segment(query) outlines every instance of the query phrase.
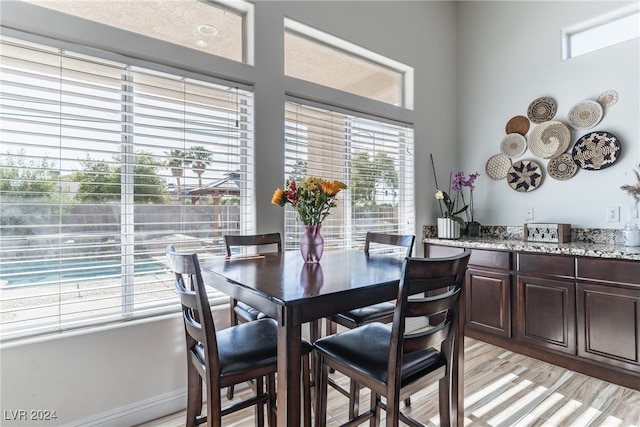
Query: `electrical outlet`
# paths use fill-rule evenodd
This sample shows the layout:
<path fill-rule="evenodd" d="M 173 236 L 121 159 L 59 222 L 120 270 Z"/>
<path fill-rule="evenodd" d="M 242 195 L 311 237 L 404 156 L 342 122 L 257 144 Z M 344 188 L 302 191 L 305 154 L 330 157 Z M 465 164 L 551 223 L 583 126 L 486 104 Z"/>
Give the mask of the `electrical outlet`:
<path fill-rule="evenodd" d="M 619 222 L 619 207 L 608 207 L 607 210 L 607 221 L 610 222 Z"/>
<path fill-rule="evenodd" d="M 638 209 L 635 207 L 637 206 L 629 206 L 627 209 L 627 215 L 628 219 L 633 219 L 638 218 Z"/>
<path fill-rule="evenodd" d="M 534 209 L 533 207 L 529 207 L 525 209 L 525 220 L 533 220 L 534 218 Z"/>

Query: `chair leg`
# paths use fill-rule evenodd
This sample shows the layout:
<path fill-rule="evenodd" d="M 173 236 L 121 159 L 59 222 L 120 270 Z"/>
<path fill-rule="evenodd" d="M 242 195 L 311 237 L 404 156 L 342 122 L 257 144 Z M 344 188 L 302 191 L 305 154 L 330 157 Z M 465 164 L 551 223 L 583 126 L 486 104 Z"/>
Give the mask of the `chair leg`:
<path fill-rule="evenodd" d="M 235 311 L 235 307 L 237 304 L 237 300 L 233 299 L 235 298 L 230 298 L 230 326 L 238 325 L 238 321 L 237 314 Z M 232 385 L 228 387 L 227 388 L 227 399 L 232 400 L 234 396 L 234 386 Z"/>
<path fill-rule="evenodd" d="M 188 386 L 186 419 L 186 427 L 195 427 L 197 424 L 196 420 L 200 415 L 202 411 L 202 380 L 196 368 L 190 363 L 188 367 L 187 377 Z"/>
<path fill-rule="evenodd" d="M 302 358 L 303 367 L 302 370 L 303 379 L 302 377 L 303 403 L 303 417 L 304 427 L 311 427 L 311 420 L 312 416 L 311 411 L 311 383 L 310 378 L 311 374 L 310 369 L 310 360 L 309 353 Z"/>
<path fill-rule="evenodd" d="M 334 322 L 329 320 L 330 319 L 326 319 L 325 334 L 325 336 L 333 335 L 333 334 L 337 333 L 337 323 Z"/>
<path fill-rule="evenodd" d="M 397 395 L 394 399 L 390 399 L 387 395 L 386 404 L 386 427 L 398 427 L 400 418 L 399 407 L 400 402 Z"/>
<path fill-rule="evenodd" d="M 256 427 L 264 427 L 264 403 L 259 403 L 255 405 L 255 423 Z M 256 396 L 260 394 L 264 391 L 263 377 L 259 377 L 254 380 L 255 382 L 255 394 Z"/>
<path fill-rule="evenodd" d="M 350 380 L 349 399 L 349 409 L 348 413 L 349 419 L 355 418 L 359 413 L 359 406 L 360 384 L 354 380 Z"/>
<path fill-rule="evenodd" d="M 326 336 L 328 336 L 333 335 L 337 333 L 337 323 L 333 322 L 328 319 L 326 319 L 326 323 L 325 330 L 326 328 L 325 335 Z M 333 373 L 336 371 L 332 368 L 330 368 L 328 372 Z"/>
<path fill-rule="evenodd" d="M 439 405 L 440 427 L 447 427 L 451 426 L 451 413 L 450 388 L 450 377 L 451 376 L 447 375 L 439 380 Z"/>
<path fill-rule="evenodd" d="M 370 427 L 378 427 L 380 420 L 380 396 L 375 393 L 371 390 L 370 406 L 370 410 L 373 412 L 373 416 L 370 420 Z"/>
<path fill-rule="evenodd" d="M 406 407 L 410 407 L 411 405 L 411 398 L 409 397 L 407 397 L 404 402 Z"/>
<path fill-rule="evenodd" d="M 321 355 L 317 355 L 317 371 L 315 376 L 316 384 L 316 402 L 315 421 L 314 425 L 317 427 L 326 427 L 326 421 L 327 399 L 328 375 L 329 367 L 324 364 L 324 359 Z"/>
<path fill-rule="evenodd" d="M 321 332 L 322 320 L 314 320 L 309 323 L 309 329 L 310 339 L 312 343 L 321 337 Z M 312 351 L 310 354 L 311 374 L 312 393 L 311 398 L 315 402 L 315 388 L 316 381 L 315 377 L 317 370 L 316 365 L 316 361 L 317 357 L 316 352 Z"/>
<path fill-rule="evenodd" d="M 268 404 L 267 406 L 268 416 L 267 420 L 270 427 L 277 427 L 277 416 L 276 393 L 277 391 L 275 379 L 275 374 L 271 374 L 267 376 L 267 392 L 269 396 Z"/>

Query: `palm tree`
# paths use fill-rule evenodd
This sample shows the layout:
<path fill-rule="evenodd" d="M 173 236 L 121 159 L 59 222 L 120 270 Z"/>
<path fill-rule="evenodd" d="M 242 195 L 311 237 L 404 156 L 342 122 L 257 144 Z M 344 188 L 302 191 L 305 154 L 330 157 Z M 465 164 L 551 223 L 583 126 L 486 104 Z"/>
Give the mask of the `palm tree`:
<path fill-rule="evenodd" d="M 183 174 L 184 167 L 190 165 L 191 161 L 187 159 L 188 152 L 183 150 L 178 149 L 174 149 L 168 152 L 164 151 L 171 159 L 165 164 L 171 169 L 172 175 L 176 178 L 177 182 L 177 193 L 179 196 L 180 192 L 181 184 L 180 179 Z"/>
<path fill-rule="evenodd" d="M 212 153 L 203 146 L 193 146 L 189 148 L 188 154 L 192 168 L 193 172 L 197 174 L 199 182 L 199 187 L 202 187 L 202 175 L 206 169 L 207 165 L 211 164 L 212 157 Z"/>

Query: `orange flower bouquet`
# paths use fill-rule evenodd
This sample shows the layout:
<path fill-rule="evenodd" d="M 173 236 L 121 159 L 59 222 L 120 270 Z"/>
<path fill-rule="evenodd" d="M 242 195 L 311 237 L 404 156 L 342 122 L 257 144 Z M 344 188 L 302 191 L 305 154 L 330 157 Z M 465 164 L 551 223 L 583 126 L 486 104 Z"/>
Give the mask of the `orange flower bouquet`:
<path fill-rule="evenodd" d="M 289 203 L 297 212 L 304 225 L 321 225 L 324 220 L 330 213 L 330 209 L 336 206 L 336 197 L 339 192 L 348 187 L 343 182 L 335 180 L 331 181 L 316 177 L 308 177 L 301 181 L 297 182 L 293 180 L 286 182 L 284 189 L 276 189 L 272 198 L 272 203 L 283 207 Z"/>

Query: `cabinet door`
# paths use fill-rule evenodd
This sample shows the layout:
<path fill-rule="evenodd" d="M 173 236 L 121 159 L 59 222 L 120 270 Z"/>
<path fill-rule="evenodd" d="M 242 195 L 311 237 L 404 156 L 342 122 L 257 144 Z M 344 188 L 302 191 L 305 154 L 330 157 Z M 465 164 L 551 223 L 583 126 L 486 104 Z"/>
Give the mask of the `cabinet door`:
<path fill-rule="evenodd" d="M 518 294 L 517 321 L 517 329 L 518 339 L 522 342 L 571 354 L 576 354 L 575 309 L 575 282 L 545 279 L 523 276 L 518 276 L 517 289 Z"/>
<path fill-rule="evenodd" d="M 640 294 L 637 290 L 621 288 L 612 285 L 578 284 L 577 292 L 578 344 L 578 354 L 583 357 L 613 365 L 637 371 L 640 364 Z"/>
<path fill-rule="evenodd" d="M 465 327 L 511 338 L 511 275 L 507 273 L 493 272 L 470 268 L 466 272 L 466 320 Z"/>

